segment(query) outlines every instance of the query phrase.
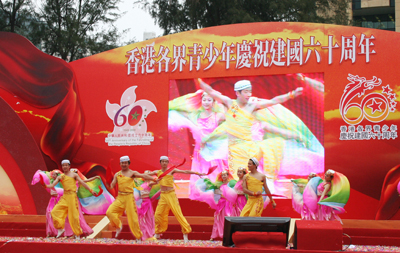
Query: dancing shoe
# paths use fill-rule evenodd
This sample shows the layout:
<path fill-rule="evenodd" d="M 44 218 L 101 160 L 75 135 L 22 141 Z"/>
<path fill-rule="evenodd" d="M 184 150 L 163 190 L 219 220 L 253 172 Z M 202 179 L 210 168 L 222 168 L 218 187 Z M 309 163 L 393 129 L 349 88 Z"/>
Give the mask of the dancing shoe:
<path fill-rule="evenodd" d="M 121 232 L 123 227 L 121 223 L 121 227 L 116 229 L 115 239 L 116 238 L 117 238 Z"/>
<path fill-rule="evenodd" d="M 65 229 L 57 229 L 58 231 L 58 233 L 56 237 L 57 238 L 61 237 L 65 231 Z"/>

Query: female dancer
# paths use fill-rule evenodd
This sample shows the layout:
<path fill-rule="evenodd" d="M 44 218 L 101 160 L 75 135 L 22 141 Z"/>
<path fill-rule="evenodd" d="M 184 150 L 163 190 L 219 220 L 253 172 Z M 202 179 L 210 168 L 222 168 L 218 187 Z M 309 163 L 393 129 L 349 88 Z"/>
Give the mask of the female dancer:
<path fill-rule="evenodd" d="M 224 222 L 225 216 L 239 216 L 240 213 L 236 207 L 237 195 L 236 191 L 233 189 L 236 183 L 229 171 L 225 170 L 218 174 L 215 183 L 213 183 L 208 179 L 198 179 L 196 183 L 196 187 L 192 199 L 205 202 L 210 205 L 211 209 L 215 209 L 214 218 L 214 223 L 212 231 L 211 240 L 218 238 L 223 238 Z"/>
<path fill-rule="evenodd" d="M 342 174 L 329 169 L 325 173 L 324 181 L 319 177 L 311 178 L 305 188 L 303 194 L 303 204 L 304 206 L 302 210 L 304 217 L 315 220 L 337 220 L 341 222 L 341 220 L 338 215 L 345 212 L 344 207 L 348 200 L 350 195 L 350 185 L 348 179 Z"/>
<path fill-rule="evenodd" d="M 140 191 L 141 202 L 140 207 L 138 204 L 138 216 L 140 228 L 143 234 L 142 240 L 156 240 L 153 236 L 155 234 L 155 230 L 154 211 L 152 205 L 152 200 L 156 198 L 155 194 L 160 193 L 156 190 L 152 190 L 152 186 L 156 184 L 156 183 L 150 180 L 144 180 L 140 186 L 144 189 Z M 152 172 L 147 170 L 143 174 L 149 174 Z"/>
<path fill-rule="evenodd" d="M 318 219 L 321 220 L 337 220 L 341 222 L 342 223 L 341 219 L 340 218 L 337 214 L 337 213 L 331 206 L 323 205 L 322 202 L 330 196 L 332 195 L 332 187 L 333 189 L 332 182 L 336 173 L 332 170 L 327 170 L 324 177 L 324 180 L 318 185 L 317 190 L 317 194 L 319 197 L 319 201 L 320 207 L 319 205 Z"/>
<path fill-rule="evenodd" d="M 315 220 L 316 216 L 311 214 L 306 205 L 304 205 L 303 200 L 303 193 L 305 188 L 308 183 L 312 178 L 317 177 L 317 173 L 311 172 L 308 176 L 307 180 L 302 178 L 298 179 L 292 180 L 293 185 L 292 190 L 292 203 L 293 209 L 301 215 L 301 219 L 304 220 Z M 293 246 L 294 234 L 292 234 L 288 242 L 288 249 L 293 248 Z"/>
<path fill-rule="evenodd" d="M 193 93 L 174 99 L 169 102 L 169 129 L 172 131 L 178 131 L 183 128 L 189 128 L 192 132 L 195 143 L 191 168 L 192 171 L 207 174 L 209 167 L 218 166 L 217 170 L 208 176 L 211 180 L 215 180 L 216 175 L 225 167 L 227 167 L 226 159 L 218 159 L 207 161 L 200 155 L 201 143 L 201 139 L 212 132 L 219 124 L 225 120 L 225 117 L 223 113 L 223 108 L 220 104 L 215 102 L 209 95 L 201 90 L 199 90 L 195 93 Z M 227 156 L 226 146 L 214 141 L 215 146 L 212 147 L 212 152 L 218 152 Z M 198 178 L 197 176 L 191 175 L 191 185 L 193 186 Z M 219 150 L 224 148 L 226 150 Z"/>
<path fill-rule="evenodd" d="M 236 180 L 234 180 L 232 175 L 227 171 L 222 171 L 217 177 L 215 184 L 216 188 L 214 192 L 215 194 L 219 194 L 220 196 L 214 216 L 214 223 L 212 231 L 211 240 L 218 238 L 223 238 L 225 216 L 239 216 L 240 214 L 235 207 L 237 197 L 236 193 L 232 188 L 236 185 Z"/>
<path fill-rule="evenodd" d="M 236 207 L 238 209 L 238 213 L 240 214 L 247 202 L 247 199 L 243 191 L 243 177 L 248 173 L 246 169 L 242 167 L 239 167 L 237 171 L 237 175 L 239 179 L 239 181 L 235 184 L 234 189 L 235 189 L 237 194 Z"/>
<path fill-rule="evenodd" d="M 306 209 L 308 209 L 306 205 L 304 205 L 303 200 L 303 193 L 306 186 L 311 179 L 317 176 L 317 174 L 313 172 L 311 172 L 308 176 L 307 180 L 302 178 L 298 179 L 292 180 L 293 185 L 292 190 L 292 203 L 293 209 L 301 215 L 301 219 L 306 220 L 314 220 L 317 218 L 314 216 L 310 215 L 311 213 Z"/>

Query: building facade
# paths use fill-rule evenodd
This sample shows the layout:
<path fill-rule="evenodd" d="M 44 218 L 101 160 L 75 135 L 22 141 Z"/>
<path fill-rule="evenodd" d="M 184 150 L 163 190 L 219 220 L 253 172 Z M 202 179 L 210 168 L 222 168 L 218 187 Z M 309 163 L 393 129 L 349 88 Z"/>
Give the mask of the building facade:
<path fill-rule="evenodd" d="M 352 0 L 353 21 L 353 25 L 362 27 L 380 29 L 400 32 L 400 19 L 396 19 L 397 14 L 400 14 L 400 0 Z"/>

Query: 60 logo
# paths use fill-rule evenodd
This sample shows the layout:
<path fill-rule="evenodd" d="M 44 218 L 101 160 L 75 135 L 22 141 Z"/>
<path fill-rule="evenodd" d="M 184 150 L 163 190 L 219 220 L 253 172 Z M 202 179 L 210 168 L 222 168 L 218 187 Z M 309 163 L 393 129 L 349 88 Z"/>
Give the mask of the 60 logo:
<path fill-rule="evenodd" d="M 106 110 L 107 114 L 114 124 L 114 129 L 113 134 L 121 133 L 132 132 L 136 134 L 142 134 L 147 132 L 147 125 L 146 118 L 152 111 L 157 112 L 157 108 L 155 106 L 151 101 L 147 100 L 140 100 L 136 101 L 136 95 L 135 91 L 138 86 L 132 86 L 124 91 L 123 95 L 121 97 L 120 104 L 111 104 L 107 99 L 106 106 Z"/>
<path fill-rule="evenodd" d="M 372 80 L 368 80 L 364 77 L 360 77 L 357 75 L 352 75 L 350 73 L 347 79 L 351 82 L 346 86 L 339 105 L 340 114 L 345 122 L 351 125 L 358 125 L 364 118 L 373 123 L 377 123 L 386 119 L 390 112 L 394 112 L 397 101 L 395 103 L 396 94 L 391 92 L 392 90 L 389 85 L 382 87 L 382 92 L 372 92 L 366 95 L 365 96 L 365 91 L 372 90 L 376 87 L 381 86 L 382 80 L 374 76 Z M 350 119 L 347 115 L 350 109 L 354 109 L 352 115 L 356 116 Z M 360 98 L 364 96 L 359 102 L 356 102 L 356 96 Z"/>
<path fill-rule="evenodd" d="M 129 126 L 134 126 L 138 124 L 143 116 L 142 112 L 143 112 L 142 106 L 138 105 L 137 105 L 131 109 L 127 115 L 125 114 L 124 109 L 130 106 L 129 104 L 120 108 L 117 112 L 114 117 L 114 125 L 120 127 L 124 125 L 128 122 Z M 127 117 L 130 116 L 132 117 Z M 120 116 L 120 121 L 119 119 Z"/>

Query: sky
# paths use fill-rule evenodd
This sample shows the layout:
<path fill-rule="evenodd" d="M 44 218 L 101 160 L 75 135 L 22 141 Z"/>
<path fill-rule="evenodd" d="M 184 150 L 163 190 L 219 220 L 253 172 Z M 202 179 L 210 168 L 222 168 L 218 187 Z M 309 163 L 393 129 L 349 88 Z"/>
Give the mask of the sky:
<path fill-rule="evenodd" d="M 125 29 L 130 29 L 123 37 L 122 41 L 131 41 L 135 36 L 135 41 L 143 41 L 143 32 L 155 32 L 157 37 L 161 36 L 163 32 L 159 26 L 154 24 L 154 21 L 150 15 L 146 11 L 142 9 L 138 6 L 133 4 L 134 1 L 130 0 L 122 0 L 119 6 L 119 10 L 122 14 L 122 12 L 126 12 L 121 18 L 117 20 L 115 24 L 120 33 Z"/>

